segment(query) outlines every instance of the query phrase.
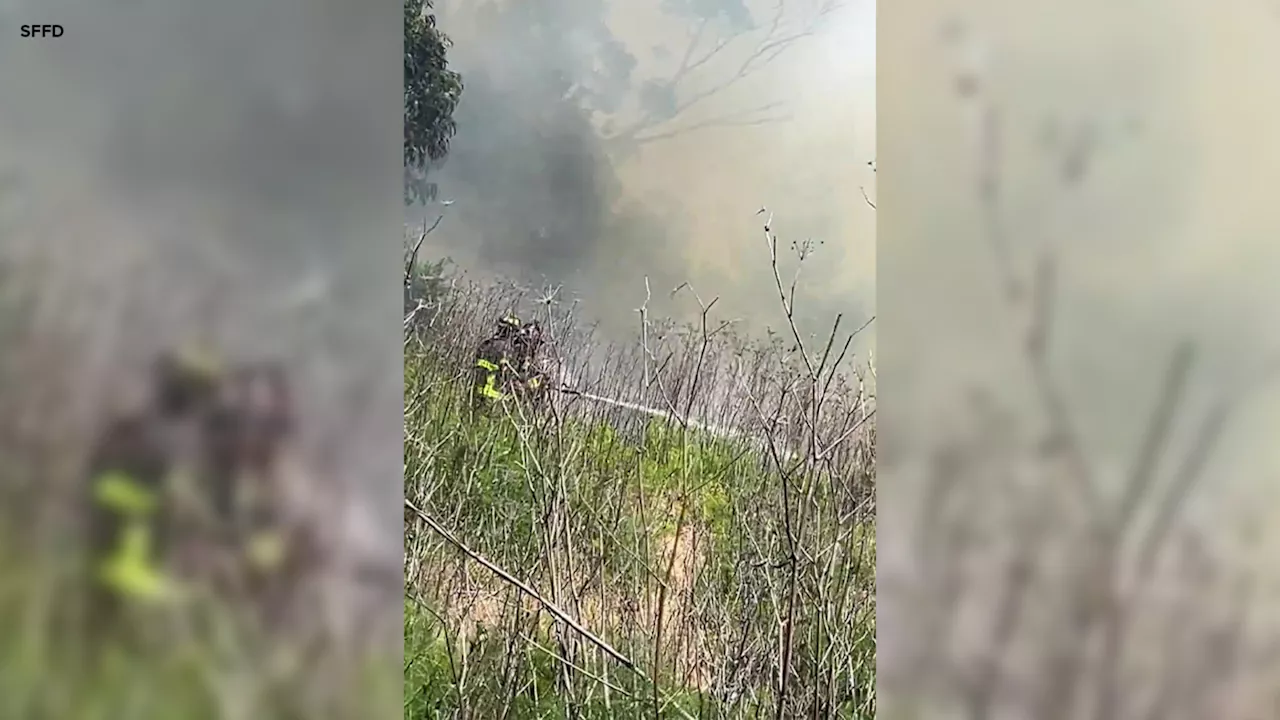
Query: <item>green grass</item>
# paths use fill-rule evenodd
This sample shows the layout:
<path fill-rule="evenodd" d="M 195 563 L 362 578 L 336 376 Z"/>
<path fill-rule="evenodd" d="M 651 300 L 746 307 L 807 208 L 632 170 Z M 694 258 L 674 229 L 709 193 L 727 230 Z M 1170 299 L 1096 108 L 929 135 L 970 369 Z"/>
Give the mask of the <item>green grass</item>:
<path fill-rule="evenodd" d="M 326 680 L 333 693 L 321 700 L 305 669 L 275 671 L 249 652 L 248 636 L 232 632 L 231 613 L 219 605 L 182 612 L 183 628 L 199 617 L 205 630 L 194 631 L 182 641 L 174 640 L 175 617 L 141 612 L 136 619 L 140 631 L 127 633 L 127 640 L 92 642 L 79 610 L 84 606 L 72 563 L 18 555 L 11 544 L 0 548 L 0 717 L 30 720 L 174 720 L 194 720 L 339 718 L 357 720 L 394 716 L 396 672 L 386 662 L 368 663 L 356 675 Z"/>
<path fill-rule="evenodd" d="M 780 618 L 787 617 L 792 579 L 787 547 L 794 536 L 798 551 L 787 717 L 872 718 L 875 712 L 874 506 L 868 503 L 874 468 L 873 453 L 862 466 L 817 467 L 789 475 L 790 513 L 784 508 L 781 473 L 756 446 L 650 419 L 623 430 L 595 415 L 568 417 L 557 423 L 523 417 L 512 407 L 473 417 L 467 407 L 467 388 L 458 371 L 468 348 L 457 340 L 411 341 L 405 351 L 405 496 L 466 546 L 549 599 L 636 664 L 632 671 L 581 637 L 420 521 L 406 519 L 405 720 L 463 717 L 492 718 L 772 717 L 778 700 Z M 660 638 L 655 620 L 659 602 L 665 609 Z"/>

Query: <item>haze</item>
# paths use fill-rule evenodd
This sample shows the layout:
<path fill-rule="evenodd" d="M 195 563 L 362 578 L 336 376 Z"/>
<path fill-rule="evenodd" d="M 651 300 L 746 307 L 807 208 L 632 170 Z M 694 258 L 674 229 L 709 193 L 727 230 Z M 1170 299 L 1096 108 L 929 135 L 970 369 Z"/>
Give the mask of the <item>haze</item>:
<path fill-rule="evenodd" d="M 868 164 L 875 156 L 875 6 L 870 2 L 855 0 L 833 10 L 774 60 L 652 132 L 674 136 L 649 142 L 629 152 L 601 139 L 636 121 L 644 81 L 672 76 L 697 19 L 677 17 L 661 2 L 547 2 L 530 4 L 526 12 L 543 24 L 506 22 L 502 3 L 437 3 L 442 26 L 456 42 L 449 59 L 467 82 L 454 149 L 437 176 L 443 198 L 452 199 L 433 246 L 470 269 L 566 284 L 595 316 L 627 324 L 644 296 L 643 276 L 652 277 L 656 295 L 689 280 L 704 296 L 724 295 L 722 311 L 736 317 L 773 313 L 760 284 L 770 280 L 758 209 L 768 206 L 784 244 L 809 238 L 823 243 L 808 270 L 809 314 L 826 319 L 836 309 L 862 321 L 875 310 L 875 211 L 864 201 L 860 186 L 875 200 L 875 176 Z M 677 96 L 687 99 L 729 78 L 766 31 L 759 28 L 731 41 L 722 53 L 689 75 Z M 553 76 L 615 96 L 616 108 L 581 113 L 563 108 Z M 600 71 L 609 38 L 615 39 L 636 62 L 630 74 Z M 811 0 L 785 0 L 787 28 L 798 28 L 818 5 Z M 753 1 L 749 6 L 758 26 L 767 26 L 776 5 Z M 410 211 L 414 218 L 434 218 L 437 208 Z M 715 5 L 727 15 L 736 5 L 727 0 Z M 700 48 L 712 48 L 713 22 Z M 752 115 L 743 111 L 772 104 L 770 111 Z M 671 304 L 664 309 L 678 314 L 690 308 Z M 762 116 L 779 121 L 746 125 Z M 715 126 L 726 118 L 736 126 Z"/>

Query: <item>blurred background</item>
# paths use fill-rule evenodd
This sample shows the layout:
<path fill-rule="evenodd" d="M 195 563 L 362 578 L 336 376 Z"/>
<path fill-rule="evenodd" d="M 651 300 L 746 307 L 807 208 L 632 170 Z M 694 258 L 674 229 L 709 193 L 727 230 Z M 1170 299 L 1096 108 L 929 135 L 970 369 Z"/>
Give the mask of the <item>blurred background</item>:
<path fill-rule="evenodd" d="M 1275 87 L 1277 7 L 1265 2 L 958 3 L 933 0 L 889 6 L 881 11 L 879 294 L 883 452 L 880 521 L 878 656 L 884 717 L 1057 718 L 1249 718 L 1273 716 L 1277 691 L 1274 551 L 1276 386 L 1276 209 L 1267 188 L 1280 167 L 1272 126 L 1280 113 Z"/>
<path fill-rule="evenodd" d="M 3 603 L 0 657 L 6 684 L 0 714 L 9 717 L 374 717 L 381 697 L 398 713 L 401 598 L 401 450 L 400 291 L 391 280 L 401 261 L 401 9 L 342 2 L 224 3 L 60 0 L 0 4 L 0 176 L 0 427 Z M 292 559 L 250 579 L 236 566 L 237 593 L 217 591 L 189 557 L 159 569 L 184 590 L 182 603 L 122 610 L 103 596 L 101 565 L 129 547 L 170 558 L 186 540 L 192 556 L 235 555 L 246 523 L 280 531 Z M 184 472 L 204 499 L 235 486 L 237 502 L 257 492 L 254 520 L 221 516 L 199 543 L 190 522 L 157 516 L 134 523 L 104 506 L 103 472 L 142 482 Z M 18 39 L 20 23 L 61 23 L 60 39 Z M 374 661 L 389 664 L 383 691 L 360 679 Z M 166 376 L 156 369 L 157 357 L 177 352 Z"/>

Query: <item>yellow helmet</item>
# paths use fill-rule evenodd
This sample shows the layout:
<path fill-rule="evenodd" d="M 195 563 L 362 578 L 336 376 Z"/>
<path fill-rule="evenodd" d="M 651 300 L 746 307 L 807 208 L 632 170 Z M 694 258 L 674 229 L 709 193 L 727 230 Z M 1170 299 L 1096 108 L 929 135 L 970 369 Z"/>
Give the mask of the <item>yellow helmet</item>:
<path fill-rule="evenodd" d="M 172 357 L 176 369 L 186 375 L 207 380 L 215 379 L 222 374 L 223 366 L 216 354 L 209 347 L 196 343 L 187 343 L 178 347 L 173 353 Z"/>
<path fill-rule="evenodd" d="M 519 318 L 514 315 L 507 315 L 499 319 L 498 324 L 499 335 L 505 337 L 513 335 L 519 332 L 522 328 L 522 324 Z"/>
<path fill-rule="evenodd" d="M 209 398 L 219 385 L 223 369 L 215 354 L 195 345 L 184 345 L 164 353 L 157 359 L 154 369 L 154 389 L 158 404 L 168 412 L 183 413 Z"/>

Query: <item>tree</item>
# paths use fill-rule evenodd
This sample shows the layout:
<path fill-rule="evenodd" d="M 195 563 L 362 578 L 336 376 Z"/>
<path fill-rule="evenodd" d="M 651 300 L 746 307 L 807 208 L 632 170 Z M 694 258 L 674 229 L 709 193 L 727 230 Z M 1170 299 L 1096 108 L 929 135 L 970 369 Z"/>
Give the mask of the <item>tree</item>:
<path fill-rule="evenodd" d="M 659 206 L 624 196 L 617 170 L 646 145 L 693 133 L 783 121 L 786 111 L 780 98 L 755 96 L 741 91 L 754 76 L 818 30 L 840 0 L 658 0 L 646 4 L 662 23 L 685 29 L 652 48 L 610 19 L 625 0 L 440 0 L 437 6 L 454 33 L 470 33 L 450 57 L 467 72 L 467 100 L 458 107 L 457 120 L 467 131 L 455 141 L 442 181 L 448 182 L 452 222 L 469 241 L 479 260 L 578 288 L 589 282 L 586 270 L 601 259 L 618 266 L 641 265 L 660 275 L 664 266 L 679 274 L 681 248 L 673 242 L 684 211 L 676 202 Z"/>
<path fill-rule="evenodd" d="M 431 0 L 404 0 L 404 128 L 405 204 L 426 200 L 434 195 L 433 188 L 425 179 L 428 168 L 444 159 L 456 130 L 453 114 L 463 90 L 462 76 L 448 68 L 447 51 L 451 44 L 449 38 L 437 28 Z"/>
<path fill-rule="evenodd" d="M 758 19 L 746 0 L 662 0 L 664 13 L 684 21 L 688 35 L 656 49 L 666 58 L 680 58 L 663 72 L 644 80 L 635 88 L 631 119 L 611 122 L 603 134 L 616 155 L 625 157 L 643 145 L 705 129 L 764 125 L 787 120 L 781 101 L 765 101 L 711 113 L 704 112 L 713 101 L 793 48 L 799 41 L 813 35 L 828 16 L 841 6 L 839 0 L 775 0 L 772 8 Z"/>
<path fill-rule="evenodd" d="M 685 31 L 650 48 L 630 47 L 615 34 L 607 19 L 613 6 L 623 0 L 451 0 L 453 12 L 469 12 L 483 18 L 483 48 L 492 43 L 504 49 L 494 57 L 518 56 L 528 65 L 519 71 L 536 84 L 546 97 L 572 105 L 587 115 L 610 158 L 623 163 L 644 145 L 708 129 L 765 125 L 787 120 L 784 103 L 776 97 L 736 102 L 727 99 L 731 91 L 817 32 L 825 20 L 841 6 L 841 0 L 658 0 L 659 12 Z M 653 56 L 642 73 L 637 53 Z M 481 67 L 496 61 L 486 58 L 468 66 Z M 512 48 L 528 47 L 517 55 Z"/>

